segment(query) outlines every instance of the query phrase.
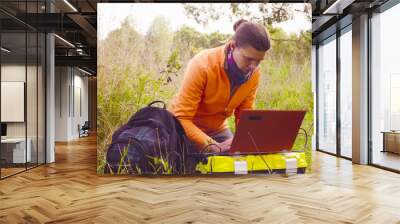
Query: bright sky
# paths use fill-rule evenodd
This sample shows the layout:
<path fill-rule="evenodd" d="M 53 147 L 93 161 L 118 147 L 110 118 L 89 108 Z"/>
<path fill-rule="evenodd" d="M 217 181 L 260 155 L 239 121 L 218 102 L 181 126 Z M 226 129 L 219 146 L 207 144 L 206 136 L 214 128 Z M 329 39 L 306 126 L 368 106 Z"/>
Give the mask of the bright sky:
<path fill-rule="evenodd" d="M 193 27 L 197 30 L 204 33 L 209 33 L 217 31 L 221 33 L 229 34 L 233 33 L 233 22 L 227 17 L 212 22 L 206 27 L 196 23 L 194 19 L 187 19 L 182 3 L 98 3 L 98 37 L 101 39 L 105 39 L 110 32 L 120 27 L 125 18 L 129 16 L 132 17 L 135 22 L 135 27 L 143 34 L 145 33 L 155 17 L 162 16 L 168 19 L 173 31 L 178 30 L 183 25 Z M 311 30 L 311 22 L 307 20 L 304 16 L 299 13 L 295 13 L 294 19 L 278 24 L 277 26 L 282 27 L 287 33 L 298 32 L 301 30 Z M 303 4 L 294 4 L 294 8 L 301 10 L 303 9 Z M 215 3 L 218 4 L 225 4 L 223 3 Z"/>

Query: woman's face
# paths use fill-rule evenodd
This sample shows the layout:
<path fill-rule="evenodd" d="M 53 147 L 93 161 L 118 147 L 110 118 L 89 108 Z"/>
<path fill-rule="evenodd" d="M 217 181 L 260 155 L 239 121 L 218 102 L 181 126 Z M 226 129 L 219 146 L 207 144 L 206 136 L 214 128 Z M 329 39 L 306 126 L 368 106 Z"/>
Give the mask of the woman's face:
<path fill-rule="evenodd" d="M 232 44 L 233 50 L 233 57 L 237 65 L 242 72 L 247 73 L 251 72 L 252 71 L 259 65 L 262 60 L 264 60 L 265 54 L 267 52 L 257 50 L 254 48 L 250 46 L 239 47 L 234 43 Z"/>

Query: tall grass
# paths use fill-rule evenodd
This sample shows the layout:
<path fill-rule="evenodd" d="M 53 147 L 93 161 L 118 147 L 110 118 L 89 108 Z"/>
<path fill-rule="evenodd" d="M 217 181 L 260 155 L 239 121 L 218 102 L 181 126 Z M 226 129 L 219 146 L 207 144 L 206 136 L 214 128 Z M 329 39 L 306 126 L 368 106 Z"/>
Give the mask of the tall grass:
<path fill-rule="evenodd" d="M 105 74 L 105 69 L 100 69 L 98 76 L 98 113 L 97 117 L 98 127 L 98 146 L 97 154 L 98 158 L 97 169 L 99 173 L 102 173 L 106 164 L 106 148 L 111 142 L 113 133 L 121 126 L 128 121 L 133 114 L 141 108 L 147 105 L 154 100 L 162 100 L 167 101 L 172 98 L 173 91 L 163 84 L 163 80 L 159 78 L 155 78 L 154 74 L 144 73 L 134 73 L 129 67 L 122 70 L 115 68 L 112 73 Z"/>
<path fill-rule="evenodd" d="M 179 87 L 183 72 L 188 61 L 195 51 L 187 46 L 195 46 L 196 52 L 211 47 L 210 43 L 221 43 L 217 39 L 221 37 L 221 41 L 226 40 L 226 35 L 211 34 L 211 39 L 207 35 L 185 28 L 174 33 L 164 30 L 161 34 L 156 31 L 160 29 L 153 28 L 150 36 L 141 36 L 132 24 L 124 23 L 120 28 L 110 34 L 107 38 L 99 43 L 98 78 L 98 146 L 97 150 L 98 160 L 98 173 L 102 173 L 106 164 L 105 158 L 107 146 L 111 143 L 112 133 L 129 120 L 134 113 L 149 103 L 154 100 L 162 100 L 169 103 Z M 299 35 L 288 35 L 278 28 L 272 29 L 270 33 L 273 39 L 285 39 L 289 41 L 273 41 L 272 50 L 268 51 L 266 60 L 260 65 L 262 77 L 258 90 L 255 105 L 256 109 L 279 109 L 296 110 L 303 109 L 307 111 L 302 127 L 307 131 L 308 136 L 312 137 L 313 115 L 313 96 L 311 90 L 311 33 L 303 33 Z M 311 168 L 311 139 L 308 139 L 306 148 L 304 136 L 299 135 L 293 149 L 305 149 L 307 161 Z M 152 158 L 166 173 L 169 169 L 166 165 L 165 158 Z M 165 49 L 159 47 L 158 43 L 164 40 L 174 41 L 173 43 L 164 45 Z M 233 118 L 228 119 L 229 126 L 234 129 Z"/>

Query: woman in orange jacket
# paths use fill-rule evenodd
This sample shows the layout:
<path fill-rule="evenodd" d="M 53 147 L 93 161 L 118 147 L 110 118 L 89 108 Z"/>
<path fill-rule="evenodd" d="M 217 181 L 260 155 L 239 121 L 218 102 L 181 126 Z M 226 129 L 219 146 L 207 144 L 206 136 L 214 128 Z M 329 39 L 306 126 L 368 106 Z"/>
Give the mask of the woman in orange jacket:
<path fill-rule="evenodd" d="M 209 150 L 216 152 L 229 150 L 232 141 L 233 135 L 227 126 L 227 118 L 234 114 L 235 118 L 236 124 L 240 118 L 240 111 L 246 109 L 252 109 L 255 100 L 257 87 L 259 83 L 260 73 L 258 66 L 271 46 L 269 38 L 265 29 L 262 25 L 254 23 L 242 19 L 234 24 L 235 33 L 232 38 L 227 44 L 211 49 L 203 50 L 192 58 L 187 65 L 182 84 L 169 109 L 177 118 L 181 123 L 189 139 L 198 150 L 200 150 L 210 145 Z"/>

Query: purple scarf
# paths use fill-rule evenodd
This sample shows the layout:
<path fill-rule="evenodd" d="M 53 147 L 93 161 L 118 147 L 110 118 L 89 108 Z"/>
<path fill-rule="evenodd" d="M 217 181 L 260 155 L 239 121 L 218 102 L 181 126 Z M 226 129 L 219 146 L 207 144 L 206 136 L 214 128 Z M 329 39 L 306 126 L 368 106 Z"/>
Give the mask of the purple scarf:
<path fill-rule="evenodd" d="M 232 52 L 233 52 L 233 50 L 230 46 L 229 48 L 227 57 L 228 71 L 230 78 L 232 86 L 238 86 L 246 82 L 249 78 L 252 72 L 251 70 L 249 73 L 243 73 L 239 68 L 234 60 Z"/>

